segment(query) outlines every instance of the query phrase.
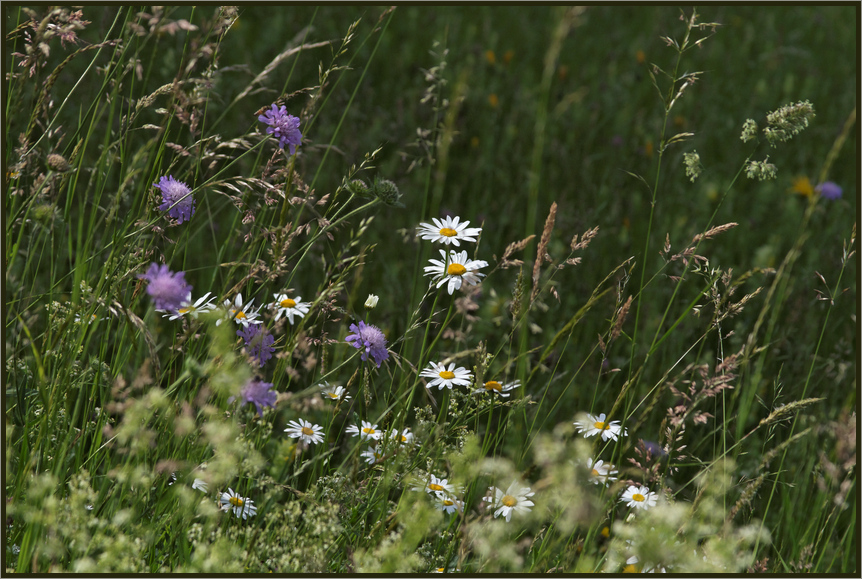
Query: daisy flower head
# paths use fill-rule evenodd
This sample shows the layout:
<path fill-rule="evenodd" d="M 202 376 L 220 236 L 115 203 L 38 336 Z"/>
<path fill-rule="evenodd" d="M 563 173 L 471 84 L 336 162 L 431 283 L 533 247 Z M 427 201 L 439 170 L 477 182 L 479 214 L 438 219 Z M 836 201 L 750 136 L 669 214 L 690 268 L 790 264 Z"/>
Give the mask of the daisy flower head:
<path fill-rule="evenodd" d="M 460 241 L 464 241 L 475 242 L 481 233 L 482 228 L 467 228 L 470 222 L 466 221 L 459 223 L 460 217 L 456 216 L 453 218 L 448 216 L 441 220 L 436 218 L 432 218 L 433 224 L 427 223 L 421 223 L 417 229 L 417 234 L 420 238 L 437 242 L 441 242 L 447 245 L 451 244 L 456 247 L 460 247 Z"/>
<path fill-rule="evenodd" d="M 612 464 L 605 464 L 602 459 L 594 462 L 592 458 L 588 458 L 587 463 L 587 467 L 590 471 L 591 478 L 594 484 L 606 484 L 617 480 L 617 477 L 611 476 L 619 473 Z"/>
<path fill-rule="evenodd" d="M 619 501 L 626 503 L 628 507 L 646 510 L 656 505 L 657 501 L 657 493 L 649 491 L 648 487 L 641 485 L 630 485 L 624 492 Z"/>
<path fill-rule="evenodd" d="M 511 518 L 512 512 L 526 513 L 530 511 L 534 504 L 529 498 L 533 496 L 536 492 L 530 492 L 530 487 L 520 487 L 517 481 L 513 481 L 505 492 L 497 487 L 489 487 L 489 491 L 495 496 L 487 496 L 482 499 L 489 503 L 488 508 L 495 508 L 494 517 L 504 516 L 508 523 Z"/>
<path fill-rule="evenodd" d="M 368 298 L 364 304 L 365 309 L 370 310 L 375 308 L 378 302 L 379 298 L 376 294 L 369 294 Z"/>
<path fill-rule="evenodd" d="M 263 407 L 274 407 L 277 399 L 277 392 L 273 390 L 273 383 L 268 383 L 257 379 L 253 379 L 248 381 L 242 389 L 240 395 L 244 403 L 253 403 L 257 410 L 258 415 L 262 416 Z"/>
<path fill-rule="evenodd" d="M 263 328 L 263 324 L 252 324 L 244 327 L 236 332 L 237 336 L 242 337 L 244 341 L 248 355 L 258 362 L 260 367 L 263 367 L 267 360 L 271 358 L 274 351 L 272 345 L 276 339 Z"/>
<path fill-rule="evenodd" d="M 616 441 L 618 437 L 627 435 L 627 430 L 620 426 L 620 421 L 606 422 L 606 417 L 603 412 L 597 417 L 588 414 L 586 419 L 582 418 L 574 423 L 577 427 L 578 432 L 583 432 L 585 438 L 601 433 L 602 440 L 606 441 L 609 439 Z"/>
<path fill-rule="evenodd" d="M 286 144 L 289 148 L 289 154 L 294 155 L 297 146 L 301 144 L 302 135 L 299 129 L 300 122 L 299 118 L 288 114 L 285 106 L 278 107 L 276 104 L 272 104 L 270 109 L 263 114 L 258 116 L 258 120 L 268 125 L 266 132 L 274 136 L 279 139 L 279 147 L 283 149 Z"/>
<path fill-rule="evenodd" d="M 310 422 L 300 418 L 298 422 L 292 420 L 288 422 L 288 427 L 284 431 L 292 438 L 297 438 L 304 442 L 316 444 L 323 441 L 322 427 L 318 425 L 314 425 Z"/>
<path fill-rule="evenodd" d="M 185 221 L 189 221 L 195 210 L 195 203 L 190 189 L 184 182 L 178 181 L 169 175 L 161 177 L 158 183 L 153 184 L 156 188 L 160 189 L 162 196 L 162 202 L 158 209 L 162 211 L 167 211 L 169 216 L 177 219 L 178 223 L 181 224 Z"/>
<path fill-rule="evenodd" d="M 301 318 L 305 316 L 309 311 L 311 306 L 307 303 L 301 303 L 301 297 L 290 298 L 286 294 L 282 293 L 280 294 L 274 294 L 275 301 L 271 303 L 269 307 L 276 310 L 276 314 L 274 320 L 277 322 L 283 314 L 292 326 L 294 323 L 294 316 Z"/>
<path fill-rule="evenodd" d="M 447 290 L 450 296 L 456 289 L 460 289 L 463 283 L 470 285 L 477 285 L 484 274 L 476 272 L 489 264 L 483 260 L 471 260 L 467 255 L 466 251 L 459 252 L 440 250 L 443 260 L 429 259 L 432 265 L 424 267 L 425 275 L 433 276 L 432 281 L 438 288 L 448 283 Z"/>
<path fill-rule="evenodd" d="M 94 313 L 89 316 L 87 316 L 80 314 L 75 314 L 74 321 L 78 323 L 86 323 L 89 325 L 98 320 L 98 316 Z"/>
<path fill-rule="evenodd" d="M 371 325 L 367 325 L 364 321 L 360 321 L 359 324 L 350 324 L 349 330 L 355 333 L 349 335 L 344 339 L 352 346 L 360 350 L 364 350 L 361 355 L 361 361 L 367 361 L 370 354 L 378 368 L 390 356 L 386 347 L 386 339 L 381 330 L 375 326 Z"/>
<path fill-rule="evenodd" d="M 483 386 L 474 390 L 474 393 L 481 393 L 492 392 L 501 397 L 508 397 L 510 396 L 509 392 L 520 386 L 520 381 L 516 380 L 507 384 L 503 384 L 497 381 L 491 380 L 492 381 L 485 382 Z"/>
<path fill-rule="evenodd" d="M 360 436 L 360 440 L 379 440 L 383 435 L 383 431 L 379 430 L 377 424 L 372 424 L 369 422 L 363 420 L 361 429 L 355 425 L 351 425 L 346 428 L 345 432 L 354 436 Z"/>
<path fill-rule="evenodd" d="M 382 451 L 378 446 L 374 446 L 360 453 L 360 457 L 368 464 L 376 464 L 381 462 L 384 460 L 385 456 Z"/>
<path fill-rule="evenodd" d="M 424 486 L 415 486 L 410 489 L 414 491 L 424 491 L 436 497 L 441 498 L 448 496 L 457 492 L 453 484 L 448 483 L 448 479 L 441 479 L 432 474 Z"/>
<path fill-rule="evenodd" d="M 227 312 L 227 319 L 234 319 L 237 323 L 246 327 L 250 324 L 260 324 L 258 311 L 252 308 L 254 299 L 244 304 L 242 294 L 238 293 L 232 304 L 229 299 L 224 299 L 223 306 Z M 215 325 L 220 325 L 222 320 L 218 320 Z"/>
<path fill-rule="evenodd" d="M 456 368 L 454 362 L 449 364 L 448 370 L 444 364 L 439 364 L 432 361 L 429 366 L 420 373 L 420 376 L 434 378 L 425 387 L 431 389 L 436 385 L 440 391 L 445 387 L 451 390 L 453 385 L 464 386 L 469 386 L 473 377 L 472 373 L 465 368 L 461 367 Z"/>
<path fill-rule="evenodd" d="M 184 279 L 185 272 L 174 273 L 170 271 L 167 265 L 160 265 L 152 263 L 146 273 L 136 277 L 148 281 L 147 292 L 153 300 L 156 309 L 167 311 L 179 311 L 192 288 Z"/>
<path fill-rule="evenodd" d="M 442 510 L 447 514 L 451 514 L 457 512 L 463 512 L 464 506 L 464 502 L 452 496 L 447 494 L 442 496 L 438 495 L 435 499 L 435 506 L 438 510 Z"/>
<path fill-rule="evenodd" d="M 222 493 L 219 500 L 221 510 L 226 512 L 232 510 L 237 518 L 241 517 L 245 520 L 250 516 L 255 516 L 257 511 L 251 499 L 242 497 L 229 488 L 227 492 Z"/>
<path fill-rule="evenodd" d="M 401 444 L 406 445 L 412 444 L 414 441 L 414 435 L 409 428 L 405 428 L 400 432 L 397 430 L 391 430 L 389 433 L 389 438 L 398 442 Z"/>
<path fill-rule="evenodd" d="M 324 398 L 335 401 L 349 400 L 351 397 L 343 386 L 330 386 L 328 382 L 324 381 L 324 383 L 317 385 L 322 389 L 321 394 Z"/>
<path fill-rule="evenodd" d="M 199 314 L 211 311 L 215 309 L 215 305 L 211 303 L 215 296 L 211 297 L 211 292 L 208 292 L 192 304 L 192 293 L 189 291 L 180 308 L 173 312 L 167 312 L 162 317 L 167 317 L 171 321 L 181 318 L 188 315 L 197 320 Z"/>

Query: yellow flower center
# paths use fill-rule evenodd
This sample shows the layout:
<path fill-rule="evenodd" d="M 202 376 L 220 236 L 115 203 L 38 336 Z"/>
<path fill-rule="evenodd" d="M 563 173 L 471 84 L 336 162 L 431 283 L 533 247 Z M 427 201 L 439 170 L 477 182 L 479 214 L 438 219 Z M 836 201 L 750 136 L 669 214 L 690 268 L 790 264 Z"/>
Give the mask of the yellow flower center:
<path fill-rule="evenodd" d="M 516 498 L 510 495 L 505 495 L 501 500 L 501 502 L 504 506 L 509 507 L 514 507 L 517 503 L 518 502 Z"/>
<path fill-rule="evenodd" d="M 236 318 L 239 319 L 244 319 L 247 317 L 243 311 L 239 311 L 236 315 Z"/>
<path fill-rule="evenodd" d="M 301 428 L 301 431 L 303 435 L 310 436 L 314 434 L 314 432 L 312 428 L 306 427 L 305 426 Z"/>
<path fill-rule="evenodd" d="M 594 422 L 594 427 L 599 430 L 605 430 L 609 429 L 609 424 L 604 422 Z"/>
<path fill-rule="evenodd" d="M 283 308 L 291 308 L 295 307 L 296 303 L 293 299 L 292 299 L 286 298 L 288 299 L 285 299 L 280 302 L 280 306 Z"/>
<path fill-rule="evenodd" d="M 193 307 L 190 307 L 186 308 L 180 308 L 177 313 L 184 314 L 194 310 L 194 308 Z"/>
<path fill-rule="evenodd" d="M 599 476 L 600 474 L 595 468 L 591 470 L 591 474 L 594 476 Z"/>
<path fill-rule="evenodd" d="M 234 506 L 238 507 L 242 507 L 244 504 L 244 500 L 237 496 L 233 496 L 235 497 L 230 497 L 229 502 L 231 504 Z"/>
<path fill-rule="evenodd" d="M 454 504 L 454 502 L 453 501 L 448 499 L 444 499 L 442 503 L 445 506 L 453 506 Z"/>
<path fill-rule="evenodd" d="M 501 392 L 502 386 L 499 382 L 495 381 L 489 381 L 484 384 L 485 389 L 488 390 L 495 390 L 493 391 Z"/>
<path fill-rule="evenodd" d="M 624 567 L 622 572 L 625 573 L 638 573 L 637 569 L 634 564 L 629 564 Z"/>
<path fill-rule="evenodd" d="M 609 537 L 610 532 L 609 531 L 609 527 L 605 526 L 606 527 L 603 527 L 600 533 L 602 536 L 606 538 Z"/>
<path fill-rule="evenodd" d="M 439 372 L 439 376 L 445 380 L 450 380 L 454 378 L 455 378 L 455 373 L 450 371 L 444 371 L 446 370 Z"/>
<path fill-rule="evenodd" d="M 400 434 L 401 441 L 402 443 L 406 443 L 408 441 L 407 437 L 402 434 L 401 436 Z"/>
<path fill-rule="evenodd" d="M 447 273 L 449 275 L 459 276 L 463 276 L 466 272 L 466 268 L 462 265 L 457 263 L 453 263 L 448 266 Z"/>
<path fill-rule="evenodd" d="M 329 398 L 335 399 L 339 398 L 339 395 L 337 393 L 333 392 L 329 392 L 328 395 L 331 397 Z"/>
<path fill-rule="evenodd" d="M 431 483 L 433 484 L 428 484 L 428 488 L 433 491 L 443 491 L 444 487 L 440 485 Z"/>
<path fill-rule="evenodd" d="M 363 428 L 363 433 L 368 434 L 370 435 L 375 433 L 376 432 L 375 429 L 371 428 Z"/>
<path fill-rule="evenodd" d="M 451 228 L 442 228 L 439 232 L 442 236 L 449 237 L 453 237 L 457 235 L 457 231 Z"/>
<path fill-rule="evenodd" d="M 634 495 L 633 493 L 632 499 L 638 502 L 641 502 L 645 501 L 645 496 L 639 493 L 635 493 Z"/>

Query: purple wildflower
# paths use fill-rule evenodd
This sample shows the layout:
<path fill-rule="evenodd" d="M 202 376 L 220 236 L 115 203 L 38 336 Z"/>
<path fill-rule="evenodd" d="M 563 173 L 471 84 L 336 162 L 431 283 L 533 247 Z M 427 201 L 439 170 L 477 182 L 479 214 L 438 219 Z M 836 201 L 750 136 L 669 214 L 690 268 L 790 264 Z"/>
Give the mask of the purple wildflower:
<path fill-rule="evenodd" d="M 378 368 L 389 356 L 384 335 L 380 329 L 372 325 L 367 325 L 361 320 L 358 325 L 354 324 L 350 325 L 349 329 L 355 333 L 346 337 L 346 341 L 359 350 L 365 349 L 360 358 L 364 361 L 368 360 L 369 353 L 374 360 Z"/>
<path fill-rule="evenodd" d="M 267 134 L 271 134 L 279 139 L 279 146 L 283 149 L 285 145 L 289 145 L 289 155 L 295 154 L 296 147 L 301 144 L 302 135 L 299 129 L 300 119 L 287 113 L 285 105 L 278 108 L 274 103 L 270 109 L 263 114 L 258 116 L 259 121 L 270 125 L 266 130 Z"/>
<path fill-rule="evenodd" d="M 144 279 L 148 281 L 147 293 L 151 296 L 157 310 L 176 312 L 183 306 L 186 298 L 192 290 L 192 286 L 187 283 L 184 278 L 185 272 L 172 273 L 166 265 L 159 265 L 153 262 L 146 273 L 138 275 L 138 279 Z"/>
<path fill-rule="evenodd" d="M 272 390 L 274 384 L 255 379 L 251 379 L 242 389 L 240 395 L 245 403 L 253 403 L 256 407 L 258 415 L 262 417 L 262 411 L 264 407 L 274 407 L 277 399 L 277 392 Z"/>
<path fill-rule="evenodd" d="M 161 190 L 163 201 L 159 208 L 163 211 L 167 210 L 169 216 L 177 219 L 179 224 L 189 220 L 195 211 L 195 205 L 193 197 L 189 188 L 185 183 L 176 180 L 171 176 L 162 176 L 157 184 L 153 185 Z"/>
<path fill-rule="evenodd" d="M 836 200 L 842 197 L 843 189 L 835 183 L 830 181 L 820 183 L 815 189 L 823 197 L 830 200 Z"/>
<path fill-rule="evenodd" d="M 236 334 L 244 339 L 247 350 L 250 355 L 258 361 L 261 368 L 271 358 L 274 350 L 272 346 L 274 342 L 274 337 L 263 329 L 261 324 L 250 324 L 243 329 L 237 330 Z"/>

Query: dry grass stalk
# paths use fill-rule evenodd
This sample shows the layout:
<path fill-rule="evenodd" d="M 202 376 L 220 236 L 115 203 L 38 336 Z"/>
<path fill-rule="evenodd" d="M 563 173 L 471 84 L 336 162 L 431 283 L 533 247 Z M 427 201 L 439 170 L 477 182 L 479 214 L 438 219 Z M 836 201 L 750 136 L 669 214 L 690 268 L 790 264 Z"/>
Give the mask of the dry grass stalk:
<path fill-rule="evenodd" d="M 531 293 L 530 301 L 533 302 L 538 293 L 539 289 L 538 281 L 539 281 L 541 266 L 545 260 L 551 261 L 550 257 L 547 253 L 547 247 L 550 240 L 550 236 L 554 226 L 557 207 L 556 202 L 553 202 L 550 208 L 538 246 L 536 259 L 533 266 L 532 279 L 533 286 Z"/>
<path fill-rule="evenodd" d="M 710 239 L 716 236 L 737 226 L 739 224 L 735 222 L 729 223 L 714 227 L 703 233 L 695 235 L 693 239 L 693 243 L 697 243 L 704 239 Z"/>

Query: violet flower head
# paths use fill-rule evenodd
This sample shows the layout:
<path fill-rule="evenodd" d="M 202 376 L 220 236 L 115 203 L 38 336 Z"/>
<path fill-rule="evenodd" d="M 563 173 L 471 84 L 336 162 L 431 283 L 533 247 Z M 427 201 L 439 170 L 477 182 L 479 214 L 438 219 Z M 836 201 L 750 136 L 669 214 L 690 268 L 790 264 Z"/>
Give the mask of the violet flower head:
<path fill-rule="evenodd" d="M 268 333 L 262 328 L 262 324 L 249 324 L 249 325 L 237 331 L 236 334 L 244 339 L 245 345 L 250 356 L 258 361 L 261 368 L 271 358 L 274 351 L 273 345 L 275 337 Z"/>
<path fill-rule="evenodd" d="M 287 113 L 286 107 L 282 105 L 279 109 L 274 103 L 270 109 L 263 114 L 258 116 L 258 120 L 269 125 L 266 130 L 267 134 L 273 135 L 279 139 L 279 146 L 283 149 L 285 145 L 289 145 L 289 154 L 294 155 L 297 146 L 301 144 L 302 135 L 299 129 L 300 119 Z"/>
<path fill-rule="evenodd" d="M 368 360 L 369 355 L 373 358 L 378 368 L 389 356 L 384 335 L 380 329 L 372 325 L 367 325 L 364 321 L 360 321 L 359 324 L 351 324 L 349 329 L 355 333 L 346 337 L 346 341 L 359 350 L 364 350 L 361 355 L 361 359 L 364 361 Z"/>
<path fill-rule="evenodd" d="M 256 379 L 252 379 L 243 387 L 240 394 L 244 403 L 253 403 L 256 407 L 258 415 L 262 417 L 262 411 L 264 407 L 274 407 L 277 399 L 277 392 L 272 390 L 273 384 Z"/>
<path fill-rule="evenodd" d="M 138 275 L 137 278 L 148 280 L 147 292 L 151 297 L 157 310 L 176 312 L 183 306 L 187 296 L 192 290 L 192 286 L 186 282 L 184 278 L 185 272 L 174 273 L 170 271 L 167 265 L 159 265 L 153 262 L 146 273 Z"/>
<path fill-rule="evenodd" d="M 189 221 L 195 210 L 195 203 L 190 189 L 185 183 L 176 180 L 171 176 L 162 176 L 157 184 L 153 185 L 161 190 L 163 202 L 159 207 L 160 210 L 167 211 L 169 216 L 177 219 L 178 223 L 181 224 L 185 221 Z"/>
<path fill-rule="evenodd" d="M 830 200 L 836 200 L 842 197 L 843 189 L 835 183 L 830 181 L 820 183 L 815 189 L 823 197 Z"/>

